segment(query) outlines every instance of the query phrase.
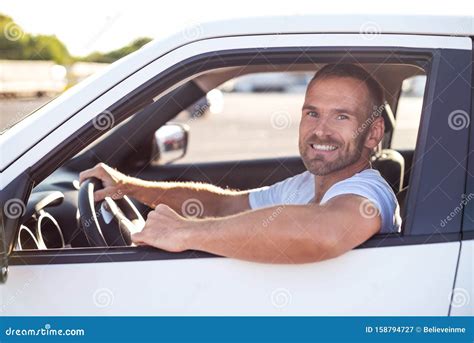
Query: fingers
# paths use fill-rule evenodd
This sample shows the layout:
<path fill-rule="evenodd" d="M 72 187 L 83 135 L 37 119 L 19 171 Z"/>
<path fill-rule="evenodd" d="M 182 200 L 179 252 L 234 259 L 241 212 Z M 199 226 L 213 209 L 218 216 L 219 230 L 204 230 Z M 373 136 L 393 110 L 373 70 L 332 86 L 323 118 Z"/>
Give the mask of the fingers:
<path fill-rule="evenodd" d="M 142 234 L 147 232 L 165 223 L 172 223 L 172 221 L 170 221 L 170 216 L 164 214 L 161 209 L 161 211 L 153 210 L 155 211 L 150 211 L 147 215 L 145 226 L 141 232 Z"/>
<path fill-rule="evenodd" d="M 101 179 L 104 177 L 105 165 L 104 163 L 100 163 L 93 167 L 93 168 L 82 171 L 79 175 L 79 182 L 81 183 L 88 178 L 95 177 Z"/>
<path fill-rule="evenodd" d="M 176 213 L 169 207 L 163 204 L 162 204 L 149 213 L 144 227 L 142 231 L 132 235 L 132 242 L 137 245 L 148 245 L 165 250 L 174 252 L 183 251 L 186 249 L 182 240 L 181 228 L 183 227 L 183 222 L 177 218 L 170 217 L 170 213 Z M 162 213 L 167 211 L 167 215 Z"/>
<path fill-rule="evenodd" d="M 145 224 L 144 230 L 146 230 L 150 224 L 155 223 L 155 222 L 158 223 L 168 222 L 170 218 L 171 217 L 167 216 L 162 213 L 155 211 L 150 211 L 147 216 L 145 223 Z"/>
<path fill-rule="evenodd" d="M 103 200 L 107 195 L 107 193 L 105 189 L 103 189 L 94 192 L 94 201 L 97 202 Z"/>
<path fill-rule="evenodd" d="M 153 238 L 152 231 L 149 226 L 145 226 L 145 227 L 142 231 L 135 233 L 131 235 L 132 242 L 138 245 L 152 245 L 153 241 Z"/>
<path fill-rule="evenodd" d="M 106 197 L 109 197 L 115 200 L 123 198 L 123 194 L 124 195 L 122 191 L 114 187 L 106 187 L 106 188 L 98 190 L 94 192 L 94 201 L 97 202 L 102 200 Z"/>
<path fill-rule="evenodd" d="M 79 175 L 79 183 L 82 184 L 82 182 L 86 179 L 94 176 L 93 173 L 93 169 L 87 169 L 89 170 L 82 171 Z"/>
<path fill-rule="evenodd" d="M 105 197 L 109 196 L 109 193 L 107 189 L 102 189 L 94 192 L 94 201 L 97 202 L 102 200 L 106 198 Z"/>
<path fill-rule="evenodd" d="M 150 211 L 147 216 L 147 219 L 152 219 L 160 216 L 159 215 L 159 214 L 154 211 Z"/>
<path fill-rule="evenodd" d="M 173 210 L 172 208 L 165 204 L 161 203 L 155 207 L 154 211 L 149 212 L 152 213 L 154 213 L 159 215 L 164 216 L 171 218 L 178 218 L 180 217 L 178 213 Z"/>
<path fill-rule="evenodd" d="M 143 239 L 144 239 L 144 234 L 141 232 L 136 233 L 132 234 L 131 238 L 133 243 L 137 244 L 138 245 L 146 245 L 146 244 Z"/>

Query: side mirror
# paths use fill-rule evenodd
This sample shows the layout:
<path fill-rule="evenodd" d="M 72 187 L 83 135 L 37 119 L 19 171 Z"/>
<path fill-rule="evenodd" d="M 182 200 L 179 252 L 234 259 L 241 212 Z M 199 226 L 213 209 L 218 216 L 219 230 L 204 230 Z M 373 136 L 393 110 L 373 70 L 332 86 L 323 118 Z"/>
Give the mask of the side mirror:
<path fill-rule="evenodd" d="M 184 124 L 176 123 L 167 123 L 155 132 L 155 137 L 158 153 L 158 157 L 160 164 L 169 164 L 172 162 L 182 158 L 186 154 L 189 137 L 189 126 Z"/>

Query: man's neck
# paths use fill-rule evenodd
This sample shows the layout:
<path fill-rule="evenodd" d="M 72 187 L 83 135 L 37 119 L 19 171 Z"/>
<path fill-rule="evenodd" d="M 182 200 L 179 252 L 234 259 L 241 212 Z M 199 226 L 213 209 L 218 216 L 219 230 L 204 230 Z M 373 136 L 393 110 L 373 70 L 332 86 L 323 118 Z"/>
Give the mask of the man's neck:
<path fill-rule="evenodd" d="M 361 159 L 350 166 L 338 171 L 322 176 L 314 176 L 315 180 L 315 192 L 314 203 L 319 204 L 327 190 L 333 185 L 338 182 L 351 177 L 357 173 L 370 167 L 370 162 L 365 159 Z"/>

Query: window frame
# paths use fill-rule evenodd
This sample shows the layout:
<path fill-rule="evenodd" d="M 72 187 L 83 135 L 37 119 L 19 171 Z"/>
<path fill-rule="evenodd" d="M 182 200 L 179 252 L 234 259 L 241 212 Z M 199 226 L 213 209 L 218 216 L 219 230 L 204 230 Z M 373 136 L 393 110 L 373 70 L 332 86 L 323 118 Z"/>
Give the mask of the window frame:
<path fill-rule="evenodd" d="M 474 194 L 474 137 L 474 68 L 472 68 L 471 75 L 471 93 L 470 112 L 469 110 L 470 118 L 469 138 L 468 163 L 466 173 L 466 189 L 465 194 L 467 195 Z M 462 240 L 474 240 L 474 201 L 470 200 L 463 209 L 462 216 L 463 214 L 462 233 Z M 474 67 L 474 53 L 472 53 L 472 64 Z M 474 52 L 474 38 L 472 38 L 473 50 Z M 473 216 L 469 215 L 468 213 L 473 213 Z"/>
<path fill-rule="evenodd" d="M 116 114 L 116 123 L 119 123 L 135 112 L 150 96 L 161 93 L 188 77 L 202 71 L 239 64 L 243 61 L 254 64 L 269 63 L 293 63 L 296 55 L 300 55 L 299 63 L 327 63 L 341 57 L 348 62 L 373 63 L 394 61 L 399 62 L 423 63 L 418 65 L 424 68 L 428 78 L 423 103 L 423 112 L 417 142 L 417 150 L 424 150 L 434 128 L 440 130 L 439 123 L 431 124 L 428 119 L 435 115 L 432 108 L 426 108 L 425 104 L 441 90 L 438 81 L 442 77 L 446 78 L 447 66 L 442 63 L 443 55 L 447 50 L 463 54 L 470 54 L 471 50 L 456 50 L 452 49 L 440 50 L 429 48 L 403 48 L 391 46 L 343 46 L 339 47 L 314 46 L 310 47 L 268 48 L 252 48 L 217 51 L 196 55 L 172 66 L 143 84 L 107 109 Z M 13 252 L 10 256 L 11 264 L 79 263 L 92 262 L 129 261 L 193 258 L 215 256 L 207 253 L 195 252 L 171 253 L 146 247 L 127 247 L 125 248 L 83 248 L 21 252 Z M 454 241 L 459 239 L 460 229 L 460 219 L 452 222 L 450 235 L 437 235 L 423 220 L 422 215 L 416 214 L 409 217 L 403 234 L 376 235 L 357 248 L 394 246 L 443 242 L 447 239 Z M 68 156 L 72 156 L 82 148 L 77 143 L 78 137 L 86 145 L 105 132 L 98 132 L 91 120 L 77 131 L 77 135 L 68 138 L 42 158 L 31 170 L 29 175 L 30 191 L 33 184 L 42 180 Z M 422 170 L 431 170 L 425 164 L 432 161 L 421 157 L 420 166 L 412 170 L 411 183 L 415 185 L 408 194 L 407 205 L 416 208 L 415 204 L 420 197 L 420 186 L 429 187 L 423 179 Z M 464 178 L 456 178 L 457 187 L 449 192 L 454 196 L 459 195 L 457 189 L 464 188 Z M 422 229 L 414 229 L 415 224 Z M 15 186 L 15 181 L 9 184 Z M 351 51 L 348 58 L 347 51 Z M 301 58 L 302 51 L 305 57 Z M 449 151 L 453 148 L 451 143 Z"/>

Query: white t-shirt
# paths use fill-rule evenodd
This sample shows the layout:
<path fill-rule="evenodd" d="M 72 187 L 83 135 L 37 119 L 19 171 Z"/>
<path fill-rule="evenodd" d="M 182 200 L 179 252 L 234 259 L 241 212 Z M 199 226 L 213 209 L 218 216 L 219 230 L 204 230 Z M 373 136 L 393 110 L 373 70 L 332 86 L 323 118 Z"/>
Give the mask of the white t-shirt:
<path fill-rule="evenodd" d="M 367 169 L 357 173 L 351 177 L 338 182 L 331 186 L 324 195 L 320 203 L 323 204 L 332 198 L 339 195 L 346 194 L 354 194 L 364 197 L 373 203 L 378 209 L 380 213 L 382 222 L 380 233 L 386 233 L 399 232 L 401 224 L 400 211 L 396 197 L 392 189 L 378 171 L 373 169 Z M 315 195 L 315 176 L 308 171 L 302 173 L 284 180 L 273 185 L 256 189 L 250 191 L 249 197 L 250 207 L 254 209 L 273 206 L 284 205 L 299 205 L 307 204 L 312 201 Z M 367 213 L 371 210 L 367 208 Z"/>

